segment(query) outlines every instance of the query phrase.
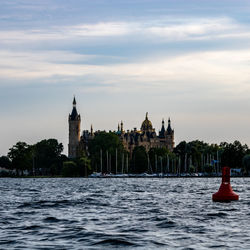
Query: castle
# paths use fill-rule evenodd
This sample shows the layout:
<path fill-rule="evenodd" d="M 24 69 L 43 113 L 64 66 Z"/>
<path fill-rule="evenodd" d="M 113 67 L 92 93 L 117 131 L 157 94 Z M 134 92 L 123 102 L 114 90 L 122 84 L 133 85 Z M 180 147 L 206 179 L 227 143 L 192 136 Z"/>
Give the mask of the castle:
<path fill-rule="evenodd" d="M 146 113 L 145 119 L 142 123 L 140 131 L 134 128 L 132 131 L 127 130 L 126 133 L 123 128 L 123 121 L 118 126 L 117 131 L 114 131 L 119 137 L 124 146 L 125 149 L 132 154 L 133 150 L 136 146 L 144 146 L 147 152 L 152 148 L 157 148 L 166 147 L 169 151 L 173 151 L 174 145 L 174 131 L 171 127 L 171 122 L 169 117 L 168 121 L 168 125 L 166 130 L 165 127 L 164 120 L 162 120 L 162 126 L 160 130 L 158 136 L 156 133 L 151 122 L 148 118 L 148 113 Z M 81 151 L 88 151 L 88 145 L 89 141 L 93 139 L 100 131 L 93 132 L 93 128 L 92 125 L 90 131 L 84 130 L 81 136 L 81 131 L 80 127 L 81 123 L 81 117 L 78 113 L 76 107 L 76 101 L 74 96 L 73 103 L 73 108 L 71 113 L 68 118 L 69 126 L 69 133 L 68 156 L 70 158 L 75 158 L 79 156 Z"/>

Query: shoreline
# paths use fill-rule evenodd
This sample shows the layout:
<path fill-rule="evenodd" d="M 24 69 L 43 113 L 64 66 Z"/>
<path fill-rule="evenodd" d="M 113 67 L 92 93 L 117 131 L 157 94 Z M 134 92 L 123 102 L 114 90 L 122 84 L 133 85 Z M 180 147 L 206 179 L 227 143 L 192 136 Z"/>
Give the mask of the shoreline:
<path fill-rule="evenodd" d="M 95 177 L 91 176 L 85 177 L 72 177 L 54 176 L 29 176 L 9 177 L 5 176 L 7 177 L 0 177 L 0 179 L 4 178 L 19 179 L 32 179 L 30 178 L 38 179 L 42 179 L 46 178 L 51 179 L 67 179 L 65 178 L 78 179 L 82 178 L 85 179 L 110 179 L 110 178 L 114 179 L 118 179 L 122 178 L 126 179 L 129 178 L 133 178 L 158 179 L 162 179 L 167 178 L 165 179 L 171 178 L 169 179 L 176 178 L 184 178 L 182 179 L 191 178 L 198 178 L 196 179 L 205 178 L 221 178 L 221 176 L 105 176 L 99 177 L 101 176 Z M 230 176 L 231 180 L 233 178 L 250 178 L 250 176 Z"/>

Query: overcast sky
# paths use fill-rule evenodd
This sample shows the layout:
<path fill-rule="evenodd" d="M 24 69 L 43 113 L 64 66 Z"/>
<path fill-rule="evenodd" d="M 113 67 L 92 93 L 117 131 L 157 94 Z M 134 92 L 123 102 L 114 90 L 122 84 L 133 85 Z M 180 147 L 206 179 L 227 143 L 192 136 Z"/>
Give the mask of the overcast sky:
<path fill-rule="evenodd" d="M 250 1 L 236 0 L 189 0 L 40 0 L 0 0 L 0 155 L 7 154 L 9 148 L 19 140 L 32 144 L 44 139 L 55 138 L 64 145 L 67 154 L 68 132 L 68 115 L 71 111 L 73 95 L 76 95 L 77 108 L 82 118 L 82 130 L 90 129 L 92 123 L 94 130 L 115 130 L 119 121 L 123 120 L 125 129 L 140 128 L 147 111 L 155 129 L 160 130 L 162 117 L 166 121 L 170 116 L 174 130 L 176 144 L 183 140 L 189 141 L 197 139 L 212 143 L 224 141 L 231 142 L 237 139 L 250 145 Z"/>

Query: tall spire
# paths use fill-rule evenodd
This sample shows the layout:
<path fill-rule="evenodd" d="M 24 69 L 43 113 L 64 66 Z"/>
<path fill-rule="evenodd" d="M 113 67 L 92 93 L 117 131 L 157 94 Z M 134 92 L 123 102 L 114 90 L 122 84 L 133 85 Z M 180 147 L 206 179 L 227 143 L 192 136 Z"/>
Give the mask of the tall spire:
<path fill-rule="evenodd" d="M 120 130 L 120 124 L 118 122 L 118 133 Z"/>
<path fill-rule="evenodd" d="M 172 133 L 173 129 L 172 131 L 171 125 L 171 121 L 169 116 L 168 123 L 167 132 L 168 134 Z"/>
<path fill-rule="evenodd" d="M 90 128 L 91 133 L 91 137 L 93 134 L 93 127 L 91 123 L 91 130 Z"/>
<path fill-rule="evenodd" d="M 73 102 L 73 106 L 76 106 L 76 101 L 75 96 L 74 94 Z"/>
<path fill-rule="evenodd" d="M 162 138 L 164 138 L 165 132 L 164 119 L 162 119 L 162 125 L 161 129 L 159 133 L 159 137 Z"/>
<path fill-rule="evenodd" d="M 76 120 L 74 119 L 78 118 L 79 115 L 78 114 L 76 107 L 76 100 L 74 95 L 73 101 L 72 105 L 73 103 L 73 107 L 70 117 L 71 120 Z"/>
<path fill-rule="evenodd" d="M 121 132 L 123 132 L 123 121 L 121 121 Z"/>
<path fill-rule="evenodd" d="M 146 116 L 145 119 L 148 120 L 148 112 L 146 112 Z"/>

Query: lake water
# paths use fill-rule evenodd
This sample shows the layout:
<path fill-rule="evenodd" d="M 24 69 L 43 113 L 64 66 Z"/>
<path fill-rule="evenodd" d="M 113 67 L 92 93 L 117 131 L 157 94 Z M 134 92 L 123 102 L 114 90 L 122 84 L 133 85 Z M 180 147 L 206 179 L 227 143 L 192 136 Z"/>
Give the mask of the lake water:
<path fill-rule="evenodd" d="M 224 249 L 228 248 L 237 249 L 250 249 L 250 178 L 235 178 L 230 180 L 234 191 L 240 195 L 240 201 L 228 203 L 214 203 L 211 199 L 212 194 L 218 190 L 221 180 L 217 178 L 192 178 L 136 179 L 132 178 L 122 179 L 86 179 L 82 178 L 28 179 L 16 178 L 18 179 L 1 178 L 0 183 L 0 249 L 110 249 L 114 248 L 133 249 L 204 249 L 213 248 Z"/>

